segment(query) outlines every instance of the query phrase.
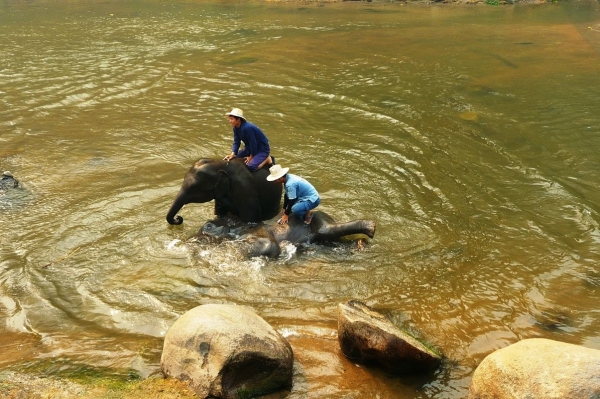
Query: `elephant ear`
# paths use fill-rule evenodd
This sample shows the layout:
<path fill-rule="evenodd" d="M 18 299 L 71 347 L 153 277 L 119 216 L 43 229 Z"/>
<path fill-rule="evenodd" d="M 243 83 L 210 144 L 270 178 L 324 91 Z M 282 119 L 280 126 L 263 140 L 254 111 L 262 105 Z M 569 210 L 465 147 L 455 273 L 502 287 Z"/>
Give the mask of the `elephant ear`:
<path fill-rule="evenodd" d="M 223 170 L 219 170 L 218 173 L 218 179 L 217 183 L 215 187 L 215 198 L 218 198 L 224 196 L 231 188 L 231 182 L 229 177 L 227 173 Z"/>

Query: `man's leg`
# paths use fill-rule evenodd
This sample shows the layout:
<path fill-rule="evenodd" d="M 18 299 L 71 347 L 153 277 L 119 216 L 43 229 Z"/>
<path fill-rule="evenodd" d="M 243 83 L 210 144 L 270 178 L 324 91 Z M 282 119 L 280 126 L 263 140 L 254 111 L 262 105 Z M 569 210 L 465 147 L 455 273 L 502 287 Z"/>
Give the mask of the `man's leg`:
<path fill-rule="evenodd" d="M 250 151 L 244 147 L 243 149 L 238 151 L 238 154 L 234 157 L 239 158 L 244 158 L 250 155 Z"/>
<path fill-rule="evenodd" d="M 247 165 L 250 171 L 255 171 L 259 169 L 270 160 L 269 154 L 265 152 L 259 152 L 261 153 L 257 153 Z"/>
<path fill-rule="evenodd" d="M 321 200 L 316 200 L 318 201 L 314 203 L 310 201 L 306 201 L 298 202 L 292 206 L 292 213 L 309 225 L 312 218 L 312 209 L 316 208 L 319 204 Z"/>
<path fill-rule="evenodd" d="M 312 220 L 313 214 L 314 213 L 313 210 L 314 209 L 320 204 L 320 198 L 317 198 L 317 200 L 315 202 L 307 201 L 310 205 L 310 206 L 304 218 L 305 225 L 306 224 L 310 224 Z"/>

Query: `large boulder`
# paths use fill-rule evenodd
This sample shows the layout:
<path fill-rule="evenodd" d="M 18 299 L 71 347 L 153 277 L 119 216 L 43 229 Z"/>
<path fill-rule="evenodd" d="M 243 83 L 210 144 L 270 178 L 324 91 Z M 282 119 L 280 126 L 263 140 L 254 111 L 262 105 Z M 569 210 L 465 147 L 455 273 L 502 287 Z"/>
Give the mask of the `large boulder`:
<path fill-rule="evenodd" d="M 487 356 L 477 368 L 473 376 L 469 391 L 468 399 L 515 399 L 520 398 L 551 399 L 600 399 L 600 351 L 579 346 L 540 338 L 524 340 L 494 352 Z"/>
<path fill-rule="evenodd" d="M 273 327 L 247 307 L 221 304 L 210 304 L 196 307 L 182 315 L 169 329 L 166 335 L 161 360 L 161 368 L 166 376 L 189 382 L 192 389 L 202 398 L 210 397 L 225 398 L 249 398 L 272 392 L 292 388 L 293 353 L 290 345 Z"/>
<path fill-rule="evenodd" d="M 395 326 L 387 317 L 358 301 L 352 300 L 344 304 L 338 304 L 338 337 L 341 349 L 344 355 L 350 359 L 359 363 L 370 364 L 375 364 L 391 372 L 401 373 L 433 370 L 441 364 L 441 356 L 404 331 Z"/>

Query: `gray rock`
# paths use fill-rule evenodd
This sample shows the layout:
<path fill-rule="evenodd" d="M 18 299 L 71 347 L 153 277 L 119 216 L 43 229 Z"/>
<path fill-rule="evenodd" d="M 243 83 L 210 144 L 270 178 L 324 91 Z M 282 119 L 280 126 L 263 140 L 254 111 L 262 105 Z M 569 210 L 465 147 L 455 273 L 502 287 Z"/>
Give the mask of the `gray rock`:
<path fill-rule="evenodd" d="M 494 352 L 487 356 L 476 369 L 470 386 L 468 399 L 559 399 L 600 399 L 600 351 L 579 346 L 541 338 L 524 340 Z"/>
<path fill-rule="evenodd" d="M 0 190 L 4 190 L 12 188 L 17 188 L 19 185 L 19 180 L 15 179 L 11 172 L 7 171 L 4 171 L 0 179 Z"/>
<path fill-rule="evenodd" d="M 211 304 L 196 307 L 187 312 L 174 322 L 166 334 L 161 361 L 161 368 L 166 376 L 189 382 L 191 388 L 202 398 L 212 397 L 223 398 L 249 398 L 268 393 L 292 388 L 293 353 L 290 345 L 273 327 L 247 307 L 231 305 Z"/>
<path fill-rule="evenodd" d="M 345 356 L 354 361 L 367 364 L 374 363 L 390 371 L 398 373 L 433 370 L 441 364 L 441 356 L 404 331 L 395 326 L 388 318 L 372 309 L 366 305 L 358 301 L 351 300 L 345 304 L 338 304 L 338 337 L 341 349 Z"/>

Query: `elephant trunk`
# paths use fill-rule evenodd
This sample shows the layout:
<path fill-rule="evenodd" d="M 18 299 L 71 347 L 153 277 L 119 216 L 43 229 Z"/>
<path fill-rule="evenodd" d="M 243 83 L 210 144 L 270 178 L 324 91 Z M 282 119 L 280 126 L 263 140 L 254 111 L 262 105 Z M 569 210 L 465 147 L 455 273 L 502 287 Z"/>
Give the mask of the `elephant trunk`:
<path fill-rule="evenodd" d="M 179 225 L 183 223 L 183 217 L 177 215 L 177 212 L 186 204 L 180 199 L 182 198 L 178 197 L 174 201 L 169 210 L 166 217 L 167 222 L 172 225 Z"/>

